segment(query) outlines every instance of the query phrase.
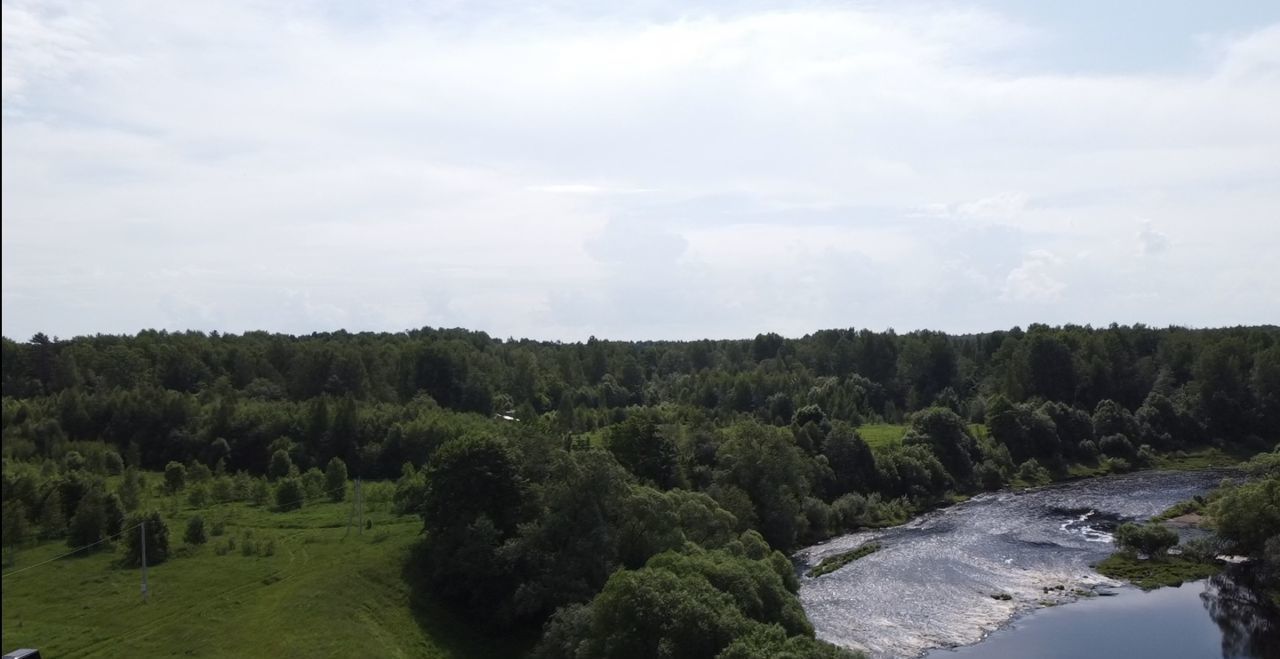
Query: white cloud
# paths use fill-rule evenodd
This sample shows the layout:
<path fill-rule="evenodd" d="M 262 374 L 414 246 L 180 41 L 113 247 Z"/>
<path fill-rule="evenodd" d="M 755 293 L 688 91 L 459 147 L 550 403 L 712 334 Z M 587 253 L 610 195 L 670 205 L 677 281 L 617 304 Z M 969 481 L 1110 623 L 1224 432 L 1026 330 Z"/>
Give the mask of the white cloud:
<path fill-rule="evenodd" d="M 1040 303 L 1053 302 L 1061 299 L 1063 291 L 1067 288 L 1067 284 L 1058 278 L 1063 259 L 1046 250 L 1036 250 L 1027 254 L 1019 266 L 1010 271 L 1005 282 L 1003 297 L 1006 301 Z"/>
<path fill-rule="evenodd" d="M 1137 250 L 1139 256 L 1151 256 L 1162 253 L 1168 249 L 1170 242 L 1168 235 L 1155 229 L 1150 220 L 1142 220 L 1141 227 L 1137 233 Z"/>
<path fill-rule="evenodd" d="M 647 13 L 572 6 L 505 13 L 379 5 L 354 20 L 310 4 L 219 3 L 177 7 L 124 2 L 39 4 L 4 1 L 3 331 L 7 335 L 135 330 L 147 326 L 308 331 L 328 325 L 392 329 L 425 324 L 470 325 L 499 334 L 551 337 L 751 335 L 764 326 L 799 333 L 825 324 L 980 329 L 1042 319 L 1047 299 L 1062 320 L 1217 323 L 1273 320 L 1279 311 L 1266 285 L 1239 289 L 1241 279 L 1265 281 L 1266 254 L 1279 244 L 1280 121 L 1279 25 L 1214 38 L 1207 70 L 1086 76 L 1030 63 L 1007 67 L 1053 35 L 991 12 L 797 4 L 786 12 L 656 5 Z M 1134 270 L 1133 217 L 1159 217 L 1137 234 L 1140 254 L 1160 253 L 1176 235 L 1178 247 Z M 1076 282 L 1122 277 L 1161 300 L 1133 303 L 1131 291 Z M 1197 273 L 1197 287 L 1185 293 L 1184 272 Z M 1089 259 L 1051 257 L 1089 251 Z"/>

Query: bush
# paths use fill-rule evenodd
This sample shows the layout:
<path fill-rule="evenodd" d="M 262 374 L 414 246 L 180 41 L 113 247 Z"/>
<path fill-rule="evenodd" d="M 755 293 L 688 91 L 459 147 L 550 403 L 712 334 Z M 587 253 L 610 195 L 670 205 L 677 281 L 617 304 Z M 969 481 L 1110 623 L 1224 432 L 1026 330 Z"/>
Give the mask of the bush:
<path fill-rule="evenodd" d="M 197 515 L 192 517 L 188 520 L 186 530 L 184 534 L 184 541 L 189 544 L 194 545 L 206 544 L 207 539 L 203 517 Z"/>
<path fill-rule="evenodd" d="M 246 557 L 255 555 L 257 552 L 257 545 L 250 533 L 246 532 L 240 542 L 241 555 Z"/>
<path fill-rule="evenodd" d="M 211 531 L 211 536 L 218 537 L 224 535 L 225 531 L 225 522 L 222 520 L 218 520 L 213 523 Z"/>
<path fill-rule="evenodd" d="M 267 505 L 271 497 L 271 492 L 270 487 L 265 479 L 259 478 L 254 480 L 249 494 L 251 502 L 255 505 L 262 506 Z"/>
<path fill-rule="evenodd" d="M 208 489 L 203 485 L 195 485 L 189 489 L 187 499 L 188 504 L 193 507 L 198 508 L 206 506 L 208 502 Z"/>
<path fill-rule="evenodd" d="M 1125 473 L 1132 471 L 1133 467 L 1130 462 L 1122 458 L 1116 458 L 1108 457 L 1101 459 L 1100 466 L 1110 473 Z"/>
<path fill-rule="evenodd" d="M 305 472 L 301 477 L 302 487 L 306 498 L 311 499 L 317 498 L 324 494 L 325 486 L 325 475 L 318 469 L 313 467 Z"/>
<path fill-rule="evenodd" d="M 186 480 L 186 467 L 180 463 L 172 461 L 166 465 L 164 473 L 165 485 L 166 492 L 172 494 L 182 490 L 185 486 Z"/>
<path fill-rule="evenodd" d="M 1122 550 L 1134 553 L 1141 553 L 1158 560 L 1164 556 L 1170 548 L 1178 544 L 1178 537 L 1176 533 L 1161 524 L 1151 523 L 1140 525 L 1127 523 L 1120 526 L 1115 533 L 1115 542 Z"/>
<path fill-rule="evenodd" d="M 203 483 L 211 479 L 213 475 L 209 467 L 202 463 L 197 461 L 192 461 L 191 465 L 188 469 L 188 481 L 195 483 Z"/>
<path fill-rule="evenodd" d="M 124 463 L 119 453 L 115 451 L 107 451 L 104 456 L 104 467 L 106 472 L 111 475 L 118 475 L 122 473 L 124 469 Z"/>
<path fill-rule="evenodd" d="M 299 480 L 295 478 L 287 478 L 280 481 L 276 489 L 275 496 L 276 507 L 278 512 L 285 512 L 295 510 L 301 508 L 303 504 L 304 494 L 303 488 Z"/>
<path fill-rule="evenodd" d="M 293 465 L 288 453 L 283 449 L 278 449 L 272 454 L 268 468 L 268 474 L 272 480 L 276 480 L 288 477 L 293 470 Z"/>
<path fill-rule="evenodd" d="M 1136 456 L 1136 452 L 1130 440 L 1124 434 L 1113 434 L 1101 438 L 1099 442 L 1099 448 L 1102 453 L 1109 457 L 1116 458 L 1121 458 L 1130 461 Z"/>
<path fill-rule="evenodd" d="M 985 460 L 975 467 L 975 478 L 979 485 L 985 490 L 992 491 L 1000 489 L 1004 484 L 1004 478 L 998 465 L 990 460 Z"/>
<path fill-rule="evenodd" d="M 225 503 L 235 500 L 235 496 L 233 482 L 229 477 L 223 476 L 219 476 L 214 479 L 211 486 L 211 493 L 214 500 L 220 503 Z"/>
<path fill-rule="evenodd" d="M 849 493 L 838 498 L 832 505 L 832 511 L 837 523 L 842 530 L 851 530 L 867 524 L 868 510 L 868 503 L 865 497 L 856 493 Z"/>
<path fill-rule="evenodd" d="M 70 451 L 65 454 L 63 460 L 64 468 L 68 471 L 73 471 L 85 469 L 86 461 L 82 454 L 77 451 Z"/>
<path fill-rule="evenodd" d="M 1036 459 L 1032 458 L 1020 465 L 1017 474 L 1018 479 L 1029 485 L 1042 485 L 1051 482 L 1051 476 L 1048 471 Z"/>
<path fill-rule="evenodd" d="M 336 457 L 329 461 L 325 471 L 325 489 L 328 493 L 330 500 L 335 502 L 339 502 L 343 500 L 346 494 L 345 489 L 348 477 L 348 472 L 345 463 L 340 459 Z"/>
<path fill-rule="evenodd" d="M 1220 541 L 1216 538 L 1212 536 L 1192 539 L 1181 545 L 1182 555 L 1190 560 L 1203 563 L 1207 563 L 1215 561 L 1219 553 L 1221 553 Z"/>

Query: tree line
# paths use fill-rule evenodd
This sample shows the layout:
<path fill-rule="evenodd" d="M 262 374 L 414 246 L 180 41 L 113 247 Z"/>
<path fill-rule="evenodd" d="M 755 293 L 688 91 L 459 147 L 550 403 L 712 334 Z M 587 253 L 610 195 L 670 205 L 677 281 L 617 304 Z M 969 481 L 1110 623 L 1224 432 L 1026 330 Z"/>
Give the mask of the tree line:
<path fill-rule="evenodd" d="M 424 536 L 407 572 L 415 587 L 494 630 L 537 630 L 539 656 L 843 656 L 845 652 L 816 641 L 796 597 L 799 582 L 783 552 L 851 529 L 899 523 L 914 513 L 973 492 L 1064 477 L 1074 464 L 1119 472 L 1149 465 L 1162 453 L 1205 446 L 1252 452 L 1274 446 L 1280 426 L 1280 328 L 1035 327 L 975 335 L 830 330 L 791 340 L 771 333 L 740 341 L 551 343 L 494 339 L 480 332 L 428 329 L 396 334 L 237 335 L 164 333 L 3 342 L 3 413 L 6 519 L 12 494 L 27 487 L 22 515 L 34 520 L 50 508 L 74 518 L 84 473 L 179 471 L 252 485 L 264 476 L 301 488 L 307 473 L 318 488 L 327 469 L 370 478 L 396 478 L 396 506 L 423 518 Z M 906 423 L 903 439 L 871 447 L 856 428 L 866 422 Z M 33 473 L 40 463 L 44 480 L 22 486 L 12 474 Z"/>

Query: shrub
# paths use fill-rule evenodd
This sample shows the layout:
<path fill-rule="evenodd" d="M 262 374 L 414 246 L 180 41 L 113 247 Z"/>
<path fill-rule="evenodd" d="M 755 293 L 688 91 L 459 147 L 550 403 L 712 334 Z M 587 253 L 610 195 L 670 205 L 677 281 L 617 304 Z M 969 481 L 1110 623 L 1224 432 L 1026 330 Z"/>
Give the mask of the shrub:
<path fill-rule="evenodd" d="M 186 467 L 180 463 L 172 461 L 166 465 L 164 473 L 165 485 L 165 490 L 171 494 L 180 491 L 185 487 L 186 479 Z"/>
<path fill-rule="evenodd" d="M 1116 458 L 1106 457 L 1099 463 L 1106 471 L 1114 473 L 1126 473 L 1133 470 L 1133 468 L 1130 462 L 1122 458 Z"/>
<path fill-rule="evenodd" d="M 1220 541 L 1213 536 L 1192 539 L 1181 545 L 1182 555 L 1190 560 L 1198 562 L 1207 563 L 1214 561 L 1219 553 L 1221 553 Z"/>
<path fill-rule="evenodd" d="M 345 488 L 348 476 L 347 468 L 344 462 L 340 459 L 336 457 L 329 461 L 325 471 L 325 489 L 328 493 L 330 500 L 336 502 L 342 501 L 346 496 Z"/>
<path fill-rule="evenodd" d="M 246 534 L 241 540 L 240 545 L 242 556 L 254 556 L 257 552 L 257 546 L 251 535 Z"/>
<path fill-rule="evenodd" d="M 198 508 L 204 507 L 208 502 L 208 489 L 203 485 L 195 485 L 189 489 L 187 499 L 188 504 L 193 507 Z"/>
<path fill-rule="evenodd" d="M 1157 523 L 1151 523 L 1140 525 L 1127 523 L 1120 526 L 1115 533 L 1116 544 L 1124 551 L 1144 554 L 1154 559 L 1158 559 L 1164 556 L 1170 548 L 1178 544 L 1178 537 L 1176 533 L 1162 525 Z"/>
<path fill-rule="evenodd" d="M 299 480 L 295 478 L 287 478 L 280 481 L 276 488 L 275 497 L 276 507 L 278 511 L 283 512 L 291 511 L 301 508 L 303 504 L 304 494 L 303 488 Z"/>
<path fill-rule="evenodd" d="M 203 483 L 211 479 L 213 475 L 208 466 L 198 461 L 192 461 L 188 471 L 188 481 L 195 483 Z"/>
<path fill-rule="evenodd" d="M 267 505 L 271 496 L 271 492 L 270 487 L 265 479 L 260 478 L 254 480 L 250 492 L 250 500 L 254 505 L 263 506 Z"/>
<path fill-rule="evenodd" d="M 184 534 L 184 541 L 189 544 L 194 545 L 199 545 L 204 544 L 207 540 L 204 521 L 202 517 L 197 515 L 192 517 L 188 520 L 186 530 Z"/>
<path fill-rule="evenodd" d="M 985 460 L 975 467 L 975 478 L 980 486 L 985 490 L 997 490 L 1003 486 L 1004 482 L 1004 478 L 998 465 L 990 460 Z"/>
<path fill-rule="evenodd" d="M 1026 461 L 1020 465 L 1017 474 L 1017 478 L 1030 485 L 1042 485 L 1051 481 L 1051 477 L 1049 473 L 1036 459 L 1033 458 Z"/>
<path fill-rule="evenodd" d="M 1154 465 L 1156 461 L 1157 455 L 1153 448 L 1149 445 L 1143 443 L 1139 448 L 1136 454 L 1135 459 L 1136 464 L 1146 467 Z"/>
<path fill-rule="evenodd" d="M 65 454 L 63 460 L 64 468 L 68 471 L 73 471 L 85 469 L 86 461 L 82 454 L 77 451 L 70 451 Z"/>
<path fill-rule="evenodd" d="M 124 463 L 122 458 L 118 452 L 114 451 L 107 451 L 104 456 L 104 467 L 106 472 L 111 475 L 118 475 L 122 473 L 124 469 Z"/>
<path fill-rule="evenodd" d="M 1099 442 L 1099 448 L 1102 453 L 1109 457 L 1131 460 L 1136 456 L 1136 452 L 1130 440 L 1124 434 L 1113 434 L 1101 438 Z"/>
<path fill-rule="evenodd" d="M 868 503 L 865 497 L 857 493 L 849 493 L 838 498 L 832 505 L 833 513 L 840 528 L 844 530 L 851 530 L 866 525 L 868 513 Z"/>
<path fill-rule="evenodd" d="M 306 498 L 311 499 L 317 498 L 324 494 L 325 486 L 325 475 L 318 469 L 314 467 L 304 472 L 301 478 L 302 487 Z"/>
<path fill-rule="evenodd" d="M 293 469 L 293 465 L 288 453 L 283 449 L 278 449 L 272 454 L 268 468 L 268 475 L 274 480 L 285 478 L 289 476 Z"/>
<path fill-rule="evenodd" d="M 235 499 L 233 482 L 229 477 L 223 476 L 219 476 L 212 480 L 211 491 L 213 499 L 220 503 L 224 503 L 229 502 Z"/>

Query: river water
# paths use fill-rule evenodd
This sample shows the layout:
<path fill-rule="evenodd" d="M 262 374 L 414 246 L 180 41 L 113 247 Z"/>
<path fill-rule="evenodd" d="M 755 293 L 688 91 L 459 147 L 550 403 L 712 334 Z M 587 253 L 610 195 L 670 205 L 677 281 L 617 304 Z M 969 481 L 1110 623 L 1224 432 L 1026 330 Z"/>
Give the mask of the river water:
<path fill-rule="evenodd" d="M 1204 581 L 1143 598 L 1142 592 L 1123 587 L 1116 597 L 1082 597 L 1085 593 L 1114 592 L 1119 585 L 1088 567 L 1111 553 L 1111 532 L 1119 522 L 1149 518 L 1175 503 L 1212 489 L 1225 476 L 1224 472 L 1146 472 L 1081 481 L 1024 492 L 1006 492 L 984 495 L 893 528 L 851 534 L 800 551 L 795 558 L 805 571 L 827 556 L 850 550 L 872 540 L 881 543 L 882 549 L 826 576 L 802 579 L 800 598 L 819 638 L 864 651 L 876 659 L 919 656 L 932 649 L 971 645 L 992 636 L 969 653 L 935 653 L 941 659 L 956 656 L 1010 657 L 1047 655 L 1027 650 L 1047 641 L 1023 630 L 1045 628 L 1037 633 L 1080 635 L 1095 632 L 1085 612 L 1098 610 L 1093 623 L 1111 625 L 1136 611 L 1156 624 L 1162 615 L 1192 616 L 1207 630 L 1195 635 L 1202 648 L 1223 646 L 1223 633 L 1216 633 L 1209 600 L 1200 597 L 1207 587 Z M 1166 657 L 1265 656 L 1230 652 L 1200 654 L 1184 643 L 1176 646 L 1192 654 L 1159 654 Z M 1070 604 L 1019 618 L 1019 625 L 991 634 L 1015 618 L 1046 605 Z M 999 644 L 1008 645 L 1009 654 L 999 654 Z"/>

